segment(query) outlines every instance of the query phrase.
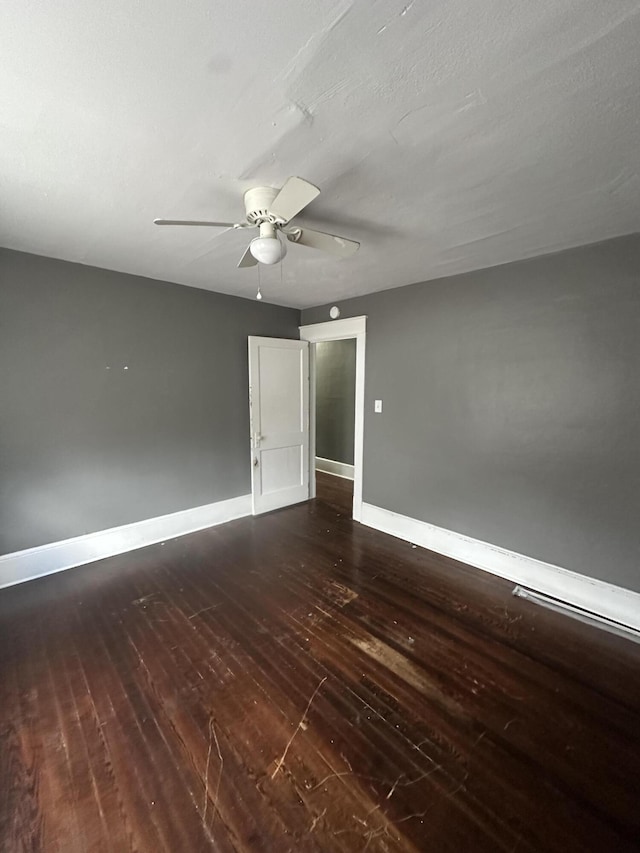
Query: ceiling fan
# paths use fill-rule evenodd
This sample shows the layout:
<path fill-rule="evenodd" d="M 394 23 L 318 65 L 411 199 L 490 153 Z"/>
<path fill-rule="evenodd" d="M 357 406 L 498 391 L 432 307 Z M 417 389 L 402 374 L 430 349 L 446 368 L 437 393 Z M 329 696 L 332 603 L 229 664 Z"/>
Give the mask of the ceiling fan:
<path fill-rule="evenodd" d="M 154 223 L 159 225 L 215 227 L 229 230 L 259 227 L 259 235 L 251 241 L 237 266 L 241 268 L 253 266 L 259 263 L 276 264 L 286 255 L 286 241 L 320 250 L 338 257 L 348 257 L 357 251 L 360 244 L 355 241 L 296 225 L 291 226 L 290 222 L 321 192 L 316 186 L 298 177 L 290 177 L 280 190 L 269 187 L 255 187 L 244 193 L 246 223 L 230 223 L 211 221 L 155 219 Z M 286 237 L 285 243 L 279 239 L 278 231 Z"/>

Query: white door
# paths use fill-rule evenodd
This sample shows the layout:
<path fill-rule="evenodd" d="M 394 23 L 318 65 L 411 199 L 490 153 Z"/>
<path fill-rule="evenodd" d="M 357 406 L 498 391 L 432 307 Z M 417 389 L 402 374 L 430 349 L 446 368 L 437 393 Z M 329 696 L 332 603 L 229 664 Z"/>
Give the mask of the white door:
<path fill-rule="evenodd" d="M 249 336 L 249 388 L 251 435 L 252 501 L 254 515 L 307 500 L 309 496 L 309 382 L 308 343 L 303 341 Z"/>

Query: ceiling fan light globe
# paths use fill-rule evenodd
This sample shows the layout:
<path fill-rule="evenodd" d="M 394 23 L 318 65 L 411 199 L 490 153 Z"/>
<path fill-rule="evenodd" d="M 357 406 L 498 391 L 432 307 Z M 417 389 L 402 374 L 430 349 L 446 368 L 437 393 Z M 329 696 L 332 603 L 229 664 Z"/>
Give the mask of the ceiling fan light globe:
<path fill-rule="evenodd" d="M 257 261 L 264 264 L 271 265 L 279 262 L 286 255 L 286 245 L 279 240 L 277 236 L 269 236 L 267 237 L 257 237 L 252 240 L 250 244 L 250 252 Z"/>

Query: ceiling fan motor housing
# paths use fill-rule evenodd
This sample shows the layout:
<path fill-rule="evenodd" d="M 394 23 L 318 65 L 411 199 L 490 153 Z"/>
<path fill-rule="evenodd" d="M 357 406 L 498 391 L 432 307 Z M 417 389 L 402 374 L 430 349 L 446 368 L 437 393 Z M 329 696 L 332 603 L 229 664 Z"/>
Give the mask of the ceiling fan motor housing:
<path fill-rule="evenodd" d="M 360 247 L 358 242 L 308 228 L 290 224 L 320 193 L 320 188 L 297 176 L 290 176 L 281 188 L 265 187 L 254 187 L 244 192 L 244 202 L 247 225 L 237 223 L 213 221 L 154 219 L 156 225 L 217 227 L 227 230 L 251 227 L 259 227 L 259 236 L 253 239 L 240 260 L 238 268 L 253 267 L 257 263 L 274 264 L 280 261 L 286 253 L 287 241 L 319 250 L 338 257 L 349 257 Z M 280 231 L 284 239 L 279 238 Z"/>
<path fill-rule="evenodd" d="M 270 207 L 280 190 L 269 187 L 258 187 L 248 190 L 244 195 L 244 202 L 247 222 L 256 225 L 265 222 L 275 223 L 282 222 L 270 212 Z"/>

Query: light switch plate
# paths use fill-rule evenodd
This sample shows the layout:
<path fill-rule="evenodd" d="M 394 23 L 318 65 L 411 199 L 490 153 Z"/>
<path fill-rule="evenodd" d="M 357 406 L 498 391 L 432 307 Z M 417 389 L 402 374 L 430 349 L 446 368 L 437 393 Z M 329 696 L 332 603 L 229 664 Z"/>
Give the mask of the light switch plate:
<path fill-rule="evenodd" d="M 375 400 L 374 403 L 374 412 L 377 413 L 382 413 L 382 400 Z"/>

